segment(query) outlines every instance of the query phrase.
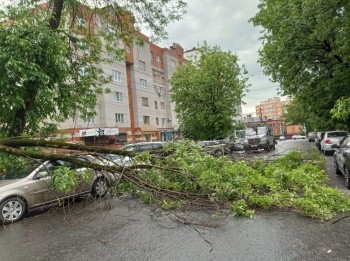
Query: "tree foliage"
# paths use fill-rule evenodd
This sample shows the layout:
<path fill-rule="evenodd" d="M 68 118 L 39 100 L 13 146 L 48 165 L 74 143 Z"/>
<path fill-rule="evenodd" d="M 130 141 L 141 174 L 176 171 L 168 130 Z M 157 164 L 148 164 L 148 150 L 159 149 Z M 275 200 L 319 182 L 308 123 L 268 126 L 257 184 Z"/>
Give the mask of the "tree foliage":
<path fill-rule="evenodd" d="M 175 102 L 176 106 L 175 110 L 178 116 L 180 123 L 180 129 L 184 136 L 197 140 L 213 139 L 226 137 L 233 129 L 233 118 L 237 113 L 237 107 L 240 106 L 242 93 L 246 86 L 245 69 L 240 67 L 237 63 L 238 57 L 229 51 L 223 51 L 218 47 L 211 47 L 205 44 L 198 49 L 199 53 L 198 59 L 192 61 L 181 66 L 173 75 L 171 79 L 171 99 Z"/>
<path fill-rule="evenodd" d="M 0 11 L 0 20 L 5 21 L 0 28 L 0 79 L 0 123 L 1 127 L 0 136 L 18 136 L 25 133 L 29 134 L 43 130 L 52 131 L 56 123 L 70 118 L 83 117 L 94 114 L 97 98 L 100 93 L 108 90 L 103 86 L 111 79 L 103 74 L 100 64 L 111 62 L 111 58 L 106 57 L 105 53 L 112 53 L 116 59 L 124 59 L 124 43 L 131 46 L 137 39 L 137 30 L 134 26 L 135 21 L 143 21 L 156 36 L 165 37 L 164 26 L 171 21 L 179 19 L 184 12 L 185 4 L 182 0 L 171 1 L 167 0 L 130 1 L 123 1 L 123 5 L 119 5 L 118 1 L 106 0 L 96 2 L 69 0 L 50 0 L 45 3 L 37 0 L 25 0 Z"/>
<path fill-rule="evenodd" d="M 272 162 L 265 162 L 261 160 L 249 162 L 244 161 L 234 162 L 225 157 L 216 158 L 205 154 L 196 146 L 192 143 L 167 143 L 164 150 L 171 152 L 169 156 L 156 159 L 141 155 L 139 159 L 146 163 L 152 164 L 156 167 L 138 173 L 140 179 L 145 183 L 149 183 L 156 187 L 163 189 L 161 193 L 156 190 L 150 191 L 133 185 L 126 187 L 124 183 L 123 188 L 130 188 L 146 202 L 157 203 L 166 208 L 177 207 L 190 204 L 202 206 L 210 206 L 218 210 L 225 208 L 230 208 L 234 215 L 253 217 L 256 209 L 270 209 L 277 208 L 293 210 L 304 215 L 325 219 L 329 219 L 338 213 L 350 211 L 350 198 L 340 193 L 336 188 L 332 188 L 326 185 L 327 176 L 324 171 L 325 158 L 316 151 L 309 151 L 305 153 L 297 151 L 292 151 Z M 164 191 L 173 192 L 168 194 Z M 172 166 L 169 168 L 163 166 Z"/>
<path fill-rule="evenodd" d="M 265 73 L 270 76 L 273 81 L 280 83 L 282 94 L 290 96 L 295 100 L 294 106 L 303 110 L 299 111 L 304 115 L 302 120 L 314 129 L 318 128 L 317 121 L 325 122 L 324 128 L 334 125 L 336 121 L 332 119 L 331 110 L 339 99 L 349 99 L 350 78 L 349 67 L 350 51 L 348 43 L 349 21 L 349 1 L 339 0 L 330 1 L 292 0 L 283 1 L 273 0 L 260 0 L 259 11 L 251 20 L 255 26 L 263 26 L 262 40 L 263 46 L 260 52 L 260 63 L 265 69 Z M 345 124 L 349 126 L 350 121 L 344 117 L 337 117 Z M 290 118 L 295 118 L 300 116 L 293 114 Z"/>

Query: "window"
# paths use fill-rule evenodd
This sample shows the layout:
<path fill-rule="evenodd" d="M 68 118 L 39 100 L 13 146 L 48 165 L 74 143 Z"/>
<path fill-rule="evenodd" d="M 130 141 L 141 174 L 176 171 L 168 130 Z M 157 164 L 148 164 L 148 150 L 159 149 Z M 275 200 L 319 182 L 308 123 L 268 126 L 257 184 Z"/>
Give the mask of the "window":
<path fill-rule="evenodd" d="M 137 50 L 140 52 L 144 52 L 144 45 L 142 44 L 137 44 Z"/>
<path fill-rule="evenodd" d="M 165 125 L 166 121 L 166 118 L 162 118 L 162 125 Z"/>
<path fill-rule="evenodd" d="M 143 88 L 147 88 L 147 80 L 144 79 L 140 79 L 140 87 Z"/>
<path fill-rule="evenodd" d="M 156 125 L 159 125 L 159 119 L 160 118 L 156 117 Z"/>
<path fill-rule="evenodd" d="M 121 82 L 121 72 L 113 70 L 112 71 L 112 80 L 115 82 Z"/>
<path fill-rule="evenodd" d="M 158 54 L 156 57 L 156 61 L 159 62 L 161 62 L 160 57 Z"/>
<path fill-rule="evenodd" d="M 148 99 L 147 97 L 142 97 L 142 106 L 144 106 L 148 107 L 149 106 Z"/>
<path fill-rule="evenodd" d="M 172 59 L 171 60 L 171 65 L 172 67 L 176 67 L 176 61 Z"/>
<path fill-rule="evenodd" d="M 77 18 L 77 25 L 81 27 L 87 27 L 87 23 L 86 19 L 82 18 Z"/>
<path fill-rule="evenodd" d="M 95 121 L 93 117 L 91 116 L 85 116 L 84 119 L 84 123 L 94 123 Z"/>
<path fill-rule="evenodd" d="M 154 92 L 158 93 L 159 91 L 159 89 L 157 85 L 154 85 Z"/>
<path fill-rule="evenodd" d="M 124 123 L 124 114 L 120 113 L 116 113 L 116 115 L 115 113 L 116 123 Z"/>
<path fill-rule="evenodd" d="M 146 66 L 145 62 L 139 60 L 139 68 L 140 70 L 144 70 L 145 71 L 146 70 Z"/>
<path fill-rule="evenodd" d="M 155 107 L 155 109 L 158 109 L 158 105 L 157 101 L 154 101 Z"/>
<path fill-rule="evenodd" d="M 114 99 L 119 102 L 122 102 L 122 96 L 123 96 L 121 92 L 114 92 Z"/>
<path fill-rule="evenodd" d="M 112 37 L 116 35 L 116 30 L 112 27 L 108 27 L 107 30 L 109 36 Z"/>
<path fill-rule="evenodd" d="M 150 116 L 143 116 L 143 123 L 146 124 L 150 124 Z"/>
<path fill-rule="evenodd" d="M 165 105 L 164 102 L 160 102 L 160 105 L 161 109 L 165 109 Z"/>
<path fill-rule="evenodd" d="M 159 93 L 160 95 L 164 95 L 165 93 L 164 92 L 164 88 L 162 87 L 159 88 Z"/>
<path fill-rule="evenodd" d="M 87 76 L 88 74 L 88 67 L 86 66 L 81 66 L 80 69 L 80 75 L 83 76 Z"/>

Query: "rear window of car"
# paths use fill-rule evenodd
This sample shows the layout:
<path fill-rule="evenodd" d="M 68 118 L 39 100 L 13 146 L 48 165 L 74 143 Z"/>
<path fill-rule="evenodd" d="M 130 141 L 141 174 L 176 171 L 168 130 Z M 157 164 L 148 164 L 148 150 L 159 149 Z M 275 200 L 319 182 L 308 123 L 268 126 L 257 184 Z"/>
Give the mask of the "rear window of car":
<path fill-rule="evenodd" d="M 349 134 L 346 132 L 330 132 L 332 133 L 328 133 L 327 136 L 331 138 L 332 137 L 339 137 L 346 136 Z"/>

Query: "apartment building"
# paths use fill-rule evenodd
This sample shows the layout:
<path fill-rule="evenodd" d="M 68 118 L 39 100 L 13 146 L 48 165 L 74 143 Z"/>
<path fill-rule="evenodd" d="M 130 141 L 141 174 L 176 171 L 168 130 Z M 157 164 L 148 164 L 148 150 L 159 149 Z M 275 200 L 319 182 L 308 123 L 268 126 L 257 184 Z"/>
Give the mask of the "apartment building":
<path fill-rule="evenodd" d="M 175 43 L 169 48 L 163 48 L 151 42 L 146 35 L 139 33 L 139 43 L 132 46 L 127 45 L 121 42 L 116 44 L 115 48 L 124 48 L 126 53 L 126 59 L 121 61 L 116 59 L 111 63 L 102 63 L 98 65 L 106 76 L 110 76 L 112 80 L 105 87 L 109 88 L 111 92 L 101 94 L 95 109 L 97 114 L 95 118 L 87 117 L 77 117 L 60 124 L 59 129 L 74 140 L 79 140 L 89 144 L 122 144 L 128 142 L 155 141 L 160 140 L 171 140 L 176 137 L 178 126 L 174 110 L 175 106 L 171 101 L 169 93 L 171 89 L 169 79 L 178 66 L 182 63 L 184 50 L 180 45 Z M 102 26 L 99 22 L 98 17 L 94 16 L 95 21 L 88 21 L 95 25 L 95 29 Z M 103 55 L 112 55 L 107 53 Z"/>
<path fill-rule="evenodd" d="M 263 124 L 269 125 L 273 129 L 273 134 L 277 136 L 280 135 L 291 136 L 297 134 L 301 134 L 303 129 L 302 125 L 291 125 L 284 122 L 282 116 L 286 110 L 285 105 L 289 104 L 291 101 L 290 99 L 283 101 L 278 97 L 274 97 L 267 100 L 263 101 L 258 105 L 256 107 L 256 117 L 248 118 L 245 119 L 245 124 L 248 126 L 255 126 Z"/>
<path fill-rule="evenodd" d="M 256 116 L 258 117 L 262 120 L 275 119 L 280 119 L 282 116 L 284 109 L 284 105 L 288 103 L 290 101 L 283 101 L 278 97 L 273 97 L 275 98 L 270 98 L 266 101 L 262 101 L 259 105 L 256 106 Z"/>

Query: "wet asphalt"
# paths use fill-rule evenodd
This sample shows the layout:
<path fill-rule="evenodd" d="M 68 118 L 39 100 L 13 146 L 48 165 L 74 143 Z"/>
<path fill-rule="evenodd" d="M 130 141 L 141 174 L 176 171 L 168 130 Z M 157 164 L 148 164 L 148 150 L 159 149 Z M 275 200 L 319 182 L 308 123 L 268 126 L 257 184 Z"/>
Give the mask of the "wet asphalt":
<path fill-rule="evenodd" d="M 336 217 L 330 221 L 324 221 L 303 217 L 294 213 L 277 211 L 267 212 L 258 212 L 255 219 L 232 217 L 229 213 L 218 216 L 208 211 L 164 212 L 157 208 L 147 205 L 127 196 L 122 196 L 117 198 L 106 198 L 97 201 L 89 199 L 65 207 L 35 210 L 28 218 L 14 224 L 0 227 L 0 260 L 155 260 L 350 260 L 350 218 L 343 216 Z M 304 140 L 278 142 L 276 151 L 269 154 L 283 153 L 290 149 L 305 149 L 314 144 Z M 332 156 L 327 156 L 327 172 L 330 178 L 329 184 L 340 188 L 345 193 L 350 193 L 345 189 L 343 177 L 334 175 Z"/>

